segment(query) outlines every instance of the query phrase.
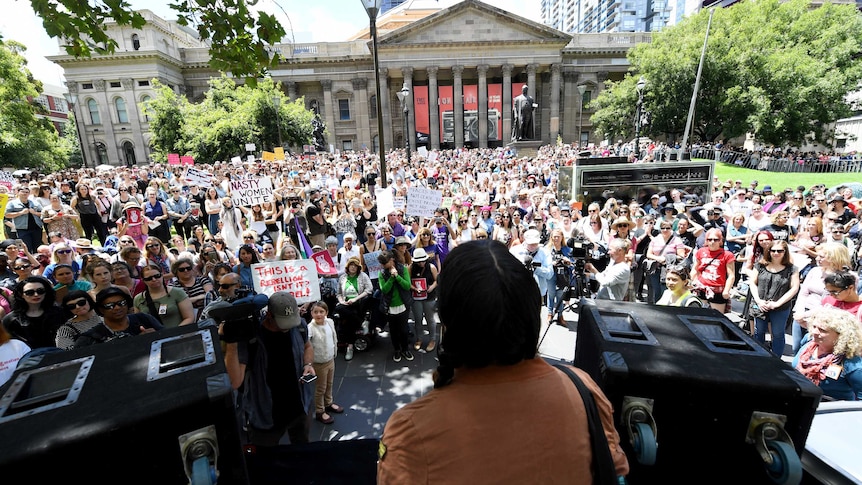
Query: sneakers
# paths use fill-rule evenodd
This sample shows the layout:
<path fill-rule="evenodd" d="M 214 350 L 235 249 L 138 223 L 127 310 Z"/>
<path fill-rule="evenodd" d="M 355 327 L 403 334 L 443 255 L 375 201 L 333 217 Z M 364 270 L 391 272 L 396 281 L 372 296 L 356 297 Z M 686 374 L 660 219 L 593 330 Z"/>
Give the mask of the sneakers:
<path fill-rule="evenodd" d="M 393 356 L 393 361 L 397 363 L 402 361 L 402 353 L 400 352 L 395 352 Z"/>
<path fill-rule="evenodd" d="M 354 353 L 354 348 L 352 344 L 349 344 L 347 348 L 345 355 L 345 361 L 349 361 L 353 359 Z"/>
<path fill-rule="evenodd" d="M 401 353 L 402 356 L 408 361 L 413 361 L 414 359 L 414 357 L 411 351 L 407 350 L 406 350 Z"/>

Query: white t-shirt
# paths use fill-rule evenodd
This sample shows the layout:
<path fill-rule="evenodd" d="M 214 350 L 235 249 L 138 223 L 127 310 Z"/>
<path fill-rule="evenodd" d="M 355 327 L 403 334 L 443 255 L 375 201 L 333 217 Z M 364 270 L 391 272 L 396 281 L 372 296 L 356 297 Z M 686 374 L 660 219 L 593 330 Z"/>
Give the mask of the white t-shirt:
<path fill-rule="evenodd" d="M 29 346 L 22 341 L 16 339 L 12 339 L 6 343 L 0 346 L 0 386 L 4 385 L 12 376 L 21 357 L 22 357 L 31 350 Z"/>

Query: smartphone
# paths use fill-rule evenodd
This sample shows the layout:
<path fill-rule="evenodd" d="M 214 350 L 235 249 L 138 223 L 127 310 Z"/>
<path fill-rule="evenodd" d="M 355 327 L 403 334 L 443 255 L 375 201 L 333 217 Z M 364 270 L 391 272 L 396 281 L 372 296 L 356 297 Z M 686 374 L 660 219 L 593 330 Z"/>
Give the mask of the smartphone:
<path fill-rule="evenodd" d="M 302 381 L 306 383 L 310 383 L 316 380 L 318 376 L 314 375 L 304 375 L 299 379 Z"/>

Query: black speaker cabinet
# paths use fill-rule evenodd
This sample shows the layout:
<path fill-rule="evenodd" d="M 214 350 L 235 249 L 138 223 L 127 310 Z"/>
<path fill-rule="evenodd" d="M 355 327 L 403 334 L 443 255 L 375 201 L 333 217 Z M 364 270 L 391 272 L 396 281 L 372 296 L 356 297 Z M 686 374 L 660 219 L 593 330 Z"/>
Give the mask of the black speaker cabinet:
<path fill-rule="evenodd" d="M 248 484 L 231 390 L 215 329 L 185 326 L 117 340 L 76 350 L 46 354 L 37 366 L 18 370 L 0 394 L 0 476 L 17 477 L 32 483 L 55 483 L 60 480 L 84 483 L 115 483 L 188 484 L 192 468 L 211 475 L 217 470 L 219 484 Z"/>
<path fill-rule="evenodd" d="M 760 449 L 779 454 L 801 456 L 821 394 L 821 390 L 780 359 L 772 355 L 720 313 L 711 309 L 695 309 L 598 300 L 583 300 L 580 307 L 574 364 L 589 373 L 602 388 L 614 406 L 615 421 L 631 466 L 630 483 L 771 483 Z M 644 435 L 658 445 L 644 449 Z"/>

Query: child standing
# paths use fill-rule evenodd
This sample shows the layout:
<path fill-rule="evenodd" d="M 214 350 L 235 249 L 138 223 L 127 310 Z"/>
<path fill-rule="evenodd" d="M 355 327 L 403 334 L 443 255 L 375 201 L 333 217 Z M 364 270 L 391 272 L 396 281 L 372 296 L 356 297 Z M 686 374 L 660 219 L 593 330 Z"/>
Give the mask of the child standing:
<path fill-rule="evenodd" d="M 332 392 L 334 377 L 334 364 L 337 346 L 337 337 L 333 319 L 327 318 L 328 312 L 328 307 L 326 303 L 319 301 L 311 305 L 311 311 L 312 322 L 308 324 L 310 340 L 314 351 L 313 367 L 318 378 L 316 382 L 315 401 L 316 420 L 324 424 L 332 424 L 334 420 L 330 413 L 339 414 L 345 412 L 342 407 L 332 402 Z"/>

